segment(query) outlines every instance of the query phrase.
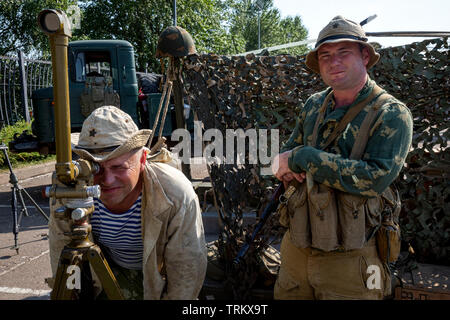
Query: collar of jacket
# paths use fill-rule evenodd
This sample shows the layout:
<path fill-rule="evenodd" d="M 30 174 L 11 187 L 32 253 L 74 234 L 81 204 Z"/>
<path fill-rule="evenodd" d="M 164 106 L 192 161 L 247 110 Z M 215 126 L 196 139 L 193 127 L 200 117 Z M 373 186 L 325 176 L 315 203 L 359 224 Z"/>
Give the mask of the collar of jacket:
<path fill-rule="evenodd" d="M 155 172 L 152 168 L 150 163 L 147 163 L 144 171 L 144 175 L 143 194 L 146 200 L 145 203 L 146 209 L 148 209 L 152 212 L 152 216 L 156 217 L 167 210 L 173 206 L 173 202 L 168 198 Z M 147 208 L 148 204 L 150 206 Z"/>
<path fill-rule="evenodd" d="M 331 121 L 335 121 L 343 116 L 350 108 L 366 98 L 372 91 L 376 83 L 368 75 L 367 80 L 364 86 L 358 93 L 354 101 L 349 105 L 341 107 L 337 109 L 334 109 L 335 104 L 334 99 L 334 95 L 328 105 L 322 107 L 326 108 L 324 109 L 320 108 L 320 112 L 325 112 L 325 123 Z M 322 100 L 322 104 L 325 99 L 327 95 L 331 92 L 332 88 L 328 88 L 324 93 Z"/>
<path fill-rule="evenodd" d="M 172 208 L 174 204 L 167 196 L 157 176 L 150 163 L 147 163 L 144 172 L 144 179 L 142 195 L 141 220 L 143 242 L 144 246 L 143 259 L 143 268 L 146 268 L 148 259 L 154 250 L 156 244 L 161 232 L 161 228 L 163 225 L 164 217 L 163 215 Z M 154 261 L 157 265 L 158 261 Z"/>

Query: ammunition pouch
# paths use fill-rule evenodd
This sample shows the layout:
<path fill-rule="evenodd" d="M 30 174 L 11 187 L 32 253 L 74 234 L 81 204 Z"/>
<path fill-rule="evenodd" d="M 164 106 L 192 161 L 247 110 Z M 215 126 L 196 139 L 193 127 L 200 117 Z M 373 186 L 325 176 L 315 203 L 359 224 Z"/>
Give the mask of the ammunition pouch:
<path fill-rule="evenodd" d="M 341 232 L 341 245 L 345 251 L 346 250 L 359 249 L 363 247 L 366 241 L 366 215 L 368 208 L 366 205 L 367 197 L 337 191 L 337 199 L 338 213 Z"/>
<path fill-rule="evenodd" d="M 306 187 L 306 183 L 301 183 L 289 199 L 285 199 L 287 200 L 284 217 L 284 221 L 280 219 L 280 223 L 289 228 L 290 239 L 294 245 L 300 248 L 305 248 L 311 246 L 311 234 L 309 220 L 309 214 Z"/>
<path fill-rule="evenodd" d="M 376 234 L 377 249 L 379 256 L 383 263 L 391 263 L 395 262 L 398 258 L 400 251 L 401 242 L 400 233 L 400 228 L 398 224 L 393 221 L 387 223 L 383 222 Z"/>
<path fill-rule="evenodd" d="M 326 251 L 332 251 L 339 248 L 338 229 L 338 221 L 336 195 L 335 190 L 322 184 L 314 183 L 313 187 L 308 193 L 308 204 L 311 229 L 311 247 Z"/>
<path fill-rule="evenodd" d="M 398 219 L 401 208 L 401 204 L 399 195 L 397 189 L 393 188 L 388 188 L 381 196 L 385 205 L 383 210 L 381 223 L 375 234 L 378 253 L 381 260 L 385 263 L 392 263 L 396 261 L 400 253 L 401 245 L 401 234 L 400 227 L 398 223 Z"/>
<path fill-rule="evenodd" d="M 295 190 L 287 191 L 281 196 L 278 211 L 280 215 L 280 223 L 289 229 L 290 239 L 293 244 L 299 248 L 311 247 L 325 251 L 341 250 L 345 251 L 363 248 L 370 239 L 375 236 L 380 257 L 385 262 L 393 262 L 397 259 L 400 248 L 400 229 L 398 223 L 393 217 L 398 217 L 400 206 L 400 200 L 397 193 L 390 188 L 378 197 L 370 198 L 346 193 L 326 186 L 322 184 L 315 183 L 309 193 L 307 192 L 306 183 L 298 184 Z"/>
<path fill-rule="evenodd" d="M 280 223 L 289 229 L 290 241 L 297 247 L 301 248 L 312 247 L 327 251 L 331 251 L 337 249 L 339 245 L 337 232 L 338 226 L 337 215 L 336 198 L 334 190 L 322 184 L 315 183 L 312 189 L 308 194 L 306 182 L 297 185 L 295 192 L 289 192 L 291 185 L 288 189 L 280 198 L 280 203 L 278 210 L 280 217 Z"/>

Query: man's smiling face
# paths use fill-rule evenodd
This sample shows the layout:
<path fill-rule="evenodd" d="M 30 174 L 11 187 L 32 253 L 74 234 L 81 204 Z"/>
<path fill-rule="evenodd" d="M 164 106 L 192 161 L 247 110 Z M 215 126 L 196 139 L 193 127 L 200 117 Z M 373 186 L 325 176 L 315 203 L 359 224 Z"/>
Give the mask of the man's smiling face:
<path fill-rule="evenodd" d="M 367 73 L 366 67 L 370 56 L 368 51 L 364 46 L 361 50 L 359 43 L 348 41 L 344 41 L 340 42 L 323 44 L 318 50 L 317 53 L 321 76 L 324 82 L 335 90 L 347 90 L 357 86 L 366 75 Z"/>

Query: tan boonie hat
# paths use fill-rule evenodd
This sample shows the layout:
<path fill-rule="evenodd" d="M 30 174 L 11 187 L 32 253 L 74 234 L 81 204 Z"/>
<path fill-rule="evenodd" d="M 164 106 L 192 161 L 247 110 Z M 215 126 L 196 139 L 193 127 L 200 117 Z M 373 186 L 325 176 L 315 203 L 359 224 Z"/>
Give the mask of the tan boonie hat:
<path fill-rule="evenodd" d="M 367 42 L 368 40 L 365 33 L 360 24 L 347 19 L 339 15 L 333 18 L 325 28 L 323 28 L 319 34 L 315 47 L 312 51 L 307 54 L 306 59 L 306 66 L 318 74 L 320 70 L 318 62 L 317 53 L 318 49 L 325 43 L 334 43 L 346 41 L 358 42 L 366 46 L 370 54 L 370 58 L 366 68 L 369 69 L 378 62 L 380 55 L 375 50 L 372 45 Z"/>
<path fill-rule="evenodd" d="M 149 129 L 138 130 L 137 126 L 129 115 L 115 106 L 104 106 L 94 110 L 85 120 L 78 138 L 78 142 L 72 141 L 74 152 L 84 159 L 91 160 L 98 162 L 106 161 L 122 155 L 137 148 L 145 146 L 151 133 Z"/>

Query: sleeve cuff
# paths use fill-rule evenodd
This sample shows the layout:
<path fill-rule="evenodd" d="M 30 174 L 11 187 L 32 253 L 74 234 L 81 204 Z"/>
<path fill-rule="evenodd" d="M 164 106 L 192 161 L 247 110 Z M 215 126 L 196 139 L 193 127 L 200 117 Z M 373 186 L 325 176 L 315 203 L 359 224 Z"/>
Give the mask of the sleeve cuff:
<path fill-rule="evenodd" d="M 303 145 L 293 148 L 291 154 L 288 159 L 288 166 L 290 170 L 296 173 L 299 173 L 306 170 L 301 167 L 300 158 L 300 152 L 298 152 L 306 146 Z"/>

